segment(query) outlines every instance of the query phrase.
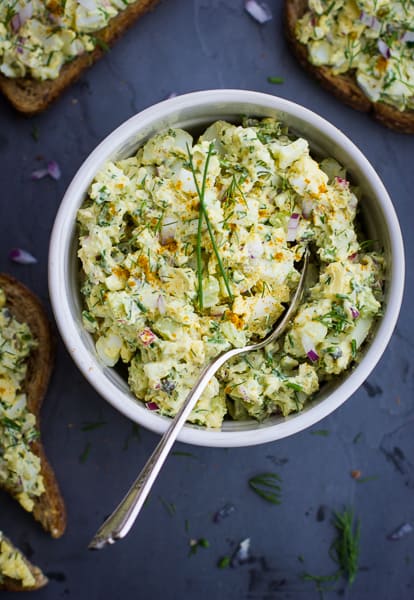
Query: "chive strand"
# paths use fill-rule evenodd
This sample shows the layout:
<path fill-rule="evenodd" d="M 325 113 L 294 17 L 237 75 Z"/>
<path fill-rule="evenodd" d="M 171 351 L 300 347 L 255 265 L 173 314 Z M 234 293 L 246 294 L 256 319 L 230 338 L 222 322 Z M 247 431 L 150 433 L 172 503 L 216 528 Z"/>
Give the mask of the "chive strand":
<path fill-rule="evenodd" d="M 204 202 L 204 198 L 209 164 L 213 149 L 213 143 L 210 143 L 204 168 L 201 190 L 197 180 L 191 153 L 187 143 L 187 152 L 189 156 L 189 163 L 192 173 L 196 189 L 199 199 L 199 215 L 197 235 L 197 264 L 198 286 L 198 299 L 200 310 L 203 306 L 202 269 L 201 241 L 202 231 L 202 217 L 204 216 L 212 245 L 218 264 L 221 275 L 224 281 L 227 292 L 232 301 L 233 297 L 230 287 L 228 279 L 217 245 L 211 224 Z"/>

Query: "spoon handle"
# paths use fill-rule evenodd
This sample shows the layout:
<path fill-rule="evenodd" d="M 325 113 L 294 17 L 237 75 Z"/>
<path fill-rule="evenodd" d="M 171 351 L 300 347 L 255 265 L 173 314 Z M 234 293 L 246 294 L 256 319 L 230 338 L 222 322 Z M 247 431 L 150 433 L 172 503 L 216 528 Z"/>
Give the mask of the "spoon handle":
<path fill-rule="evenodd" d="M 108 544 L 112 544 L 126 536 L 134 523 L 160 471 L 181 429 L 212 376 L 226 360 L 223 356 L 219 356 L 204 368 L 194 386 L 181 407 L 140 473 L 119 505 L 100 527 L 89 545 L 89 549 L 100 549 Z"/>
<path fill-rule="evenodd" d="M 309 260 L 309 252 L 306 248 L 304 256 L 304 263 L 300 280 L 290 306 L 278 327 L 266 338 L 261 342 L 240 348 L 234 348 L 223 353 L 213 360 L 202 370 L 198 379 L 142 470 L 121 502 L 98 530 L 89 545 L 89 549 L 100 549 L 126 536 L 133 525 L 161 469 L 180 431 L 211 378 L 224 363 L 231 358 L 255 350 L 260 349 L 276 339 L 283 332 L 298 306 L 304 289 L 305 277 Z"/>

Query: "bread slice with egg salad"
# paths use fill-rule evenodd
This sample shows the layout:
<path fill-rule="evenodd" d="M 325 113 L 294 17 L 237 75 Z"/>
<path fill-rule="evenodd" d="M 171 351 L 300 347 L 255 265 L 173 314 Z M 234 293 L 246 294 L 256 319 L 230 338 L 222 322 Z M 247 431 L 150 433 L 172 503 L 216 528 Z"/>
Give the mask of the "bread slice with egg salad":
<path fill-rule="evenodd" d="M 157 0 L 4 0 L 0 5 L 0 89 L 18 111 L 31 115 L 41 112 L 83 73 L 90 66 L 141 16 L 156 4 Z"/>
<path fill-rule="evenodd" d="M 286 31 L 290 45 L 302 66 L 345 103 L 358 110 L 372 113 L 374 117 L 388 127 L 404 133 L 414 133 L 414 4 L 381 0 L 285 0 Z"/>
<path fill-rule="evenodd" d="M 8 538 L 0 531 L 0 590 L 15 591 L 31 591 L 39 589 L 47 584 L 48 580 L 39 568 L 31 563 L 18 548 L 16 548 Z"/>
<path fill-rule="evenodd" d="M 52 468 L 47 460 L 40 436 L 40 411 L 51 373 L 54 359 L 54 346 L 49 323 L 43 307 L 37 297 L 25 286 L 9 275 L 0 274 L 0 486 L 12 495 L 53 537 L 58 538 L 63 534 L 66 526 L 66 515 L 65 506 Z"/>

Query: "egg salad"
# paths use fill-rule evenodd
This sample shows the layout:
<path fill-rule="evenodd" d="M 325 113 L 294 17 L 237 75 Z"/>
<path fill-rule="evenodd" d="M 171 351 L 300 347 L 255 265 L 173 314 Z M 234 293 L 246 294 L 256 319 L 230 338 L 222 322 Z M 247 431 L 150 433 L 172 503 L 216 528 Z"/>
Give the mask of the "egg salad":
<path fill-rule="evenodd" d="M 44 492 L 43 478 L 40 472 L 40 460 L 31 450 L 30 445 L 38 436 L 35 416 L 28 410 L 26 394 L 21 390 L 26 375 L 28 358 L 36 343 L 27 324 L 18 322 L 11 314 L 6 305 L 6 297 L 4 292 L 0 287 L 0 486 L 8 490 L 20 503 L 27 511 L 33 511 L 34 499 Z"/>
<path fill-rule="evenodd" d="M 32 587 L 35 583 L 35 579 L 28 565 L 25 561 L 22 554 L 14 547 L 9 543 L 0 530 L 0 585 L 1 585 L 3 578 L 8 578 L 21 582 L 22 587 Z"/>
<path fill-rule="evenodd" d="M 358 357 L 376 316 L 380 313 L 383 257 L 358 238 L 354 222 L 358 201 L 341 165 L 329 158 L 319 163 L 311 156 L 307 140 L 291 135 L 280 122 L 269 118 L 261 120 L 245 119 L 241 126 L 221 121 L 212 124 L 196 141 L 183 129 L 170 129 L 154 136 L 130 158 L 106 164 L 95 177 L 84 205 L 78 210 L 81 289 L 84 299 L 83 324 L 96 340 L 96 353 L 105 366 L 127 363 L 129 387 L 148 409 L 174 416 L 205 365 L 222 352 L 263 338 L 270 332 L 295 290 L 299 279 L 300 261 L 307 245 L 313 250 L 309 291 L 287 333 L 270 347 L 226 363 L 213 377 L 191 415 L 189 421 L 218 429 L 226 415 L 233 419 L 264 418 L 275 413 L 286 415 L 299 410 L 318 390 L 322 382 L 348 369 Z"/>
<path fill-rule="evenodd" d="M 62 66 L 67 62 L 86 52 L 91 52 L 96 47 L 104 44 L 92 34 L 106 27 L 111 19 L 136 0 L 0 0 L 0 73 L 8 77 L 30 77 L 40 80 L 54 79 L 58 77 Z"/>
<path fill-rule="evenodd" d="M 334 75 L 349 73 L 354 75 L 359 86 L 368 98 L 373 102 L 382 102 L 390 104 L 402 111 L 414 108 L 414 2 L 410 0 L 401 0 L 397 2 L 385 0 L 309 0 L 309 10 L 297 23 L 296 34 L 299 41 L 307 45 L 309 59 L 312 64 L 319 66 L 325 65 L 330 67 Z"/>

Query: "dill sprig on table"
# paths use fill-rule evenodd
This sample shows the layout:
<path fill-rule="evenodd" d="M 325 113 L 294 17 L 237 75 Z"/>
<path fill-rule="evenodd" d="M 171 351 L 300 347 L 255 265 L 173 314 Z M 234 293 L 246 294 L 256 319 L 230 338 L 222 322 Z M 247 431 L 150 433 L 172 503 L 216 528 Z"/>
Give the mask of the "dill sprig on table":
<path fill-rule="evenodd" d="M 360 530 L 360 523 L 358 518 L 354 524 L 354 516 L 351 509 L 345 509 L 343 513 L 334 513 L 334 519 L 333 523 L 338 533 L 336 540 L 332 544 L 330 553 L 333 559 L 339 566 L 340 571 L 348 579 L 349 585 L 354 582 L 358 569 Z"/>
<path fill-rule="evenodd" d="M 327 575 L 315 575 L 305 572 L 302 576 L 302 580 L 314 582 L 317 590 L 321 593 L 329 591 L 333 589 L 333 585 L 342 577 L 346 578 L 350 586 L 354 581 L 358 571 L 359 548 L 360 536 L 360 523 L 358 518 L 354 524 L 354 518 L 353 511 L 349 508 L 340 513 L 334 513 L 333 524 L 337 531 L 337 535 L 330 548 L 329 554 L 333 561 L 337 563 L 338 569 L 334 573 Z"/>
<path fill-rule="evenodd" d="M 281 504 L 280 494 L 281 492 L 281 488 L 279 484 L 281 480 L 280 476 L 275 473 L 263 473 L 249 479 L 249 486 L 253 491 L 265 500 L 273 504 L 277 505 Z"/>
<path fill-rule="evenodd" d="M 196 253 L 197 259 L 198 296 L 199 309 L 203 310 L 203 291 L 202 274 L 203 270 L 202 259 L 202 222 L 204 217 L 212 245 L 227 292 L 232 301 L 233 297 L 227 275 L 225 271 L 215 238 L 214 232 L 205 206 L 205 191 L 207 179 L 209 162 L 214 150 L 214 144 L 210 143 L 204 167 L 202 178 L 201 189 L 198 183 L 190 149 L 187 143 L 187 151 L 189 159 L 189 164 L 193 177 L 199 201 L 199 210 Z"/>

